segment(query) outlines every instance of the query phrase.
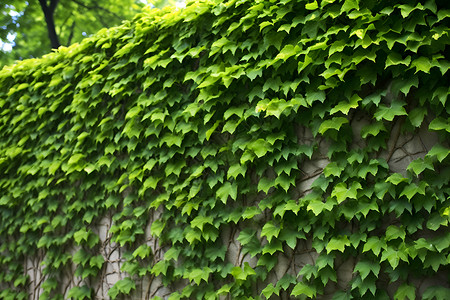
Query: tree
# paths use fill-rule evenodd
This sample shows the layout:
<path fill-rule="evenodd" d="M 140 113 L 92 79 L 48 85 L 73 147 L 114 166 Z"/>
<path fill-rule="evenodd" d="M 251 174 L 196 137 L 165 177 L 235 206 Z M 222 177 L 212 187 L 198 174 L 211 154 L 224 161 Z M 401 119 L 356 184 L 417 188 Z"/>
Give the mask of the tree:
<path fill-rule="evenodd" d="M 21 59 L 38 57 L 62 45 L 66 46 L 79 41 L 105 27 L 110 27 L 120 24 L 122 20 L 129 19 L 144 6 L 143 1 L 134 0 L 10 0 L 3 0 L 0 6 L 0 24 L 4 25 L 0 27 L 0 66 Z M 1 47 L 4 43 L 12 45 L 12 51 L 7 51 Z"/>

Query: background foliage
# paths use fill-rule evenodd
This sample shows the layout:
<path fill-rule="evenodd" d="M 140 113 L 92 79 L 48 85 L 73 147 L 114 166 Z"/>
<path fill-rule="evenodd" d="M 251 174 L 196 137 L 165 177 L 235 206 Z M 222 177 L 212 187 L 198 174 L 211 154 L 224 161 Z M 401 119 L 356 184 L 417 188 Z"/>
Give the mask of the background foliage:
<path fill-rule="evenodd" d="M 26 258 L 42 256 L 43 278 L 39 284 L 42 299 L 70 297 L 80 299 L 96 297 L 95 279 L 101 277 L 110 262 L 101 252 L 106 244 L 116 244 L 124 250 L 122 271 L 126 276 L 109 289 L 110 298 L 132 294 L 150 281 L 146 297 L 215 299 L 222 295 L 235 299 L 284 298 L 444 299 L 449 293 L 450 234 L 449 227 L 449 86 L 449 9 L 445 3 L 406 1 L 267 1 L 231 0 L 224 3 L 211 1 L 190 4 L 183 11 L 149 10 L 118 27 L 103 31 L 75 46 L 64 48 L 39 60 L 27 60 L 3 69 L 0 74 L 0 222 L 0 297 L 4 299 L 28 299 L 30 278 L 23 269 Z M 61 289 L 62 273 L 73 265 L 80 282 L 66 293 Z M 113 220 L 108 240 L 103 240 L 97 228 L 103 217 Z M 151 293 L 156 280 L 166 287 L 166 294 Z"/>
<path fill-rule="evenodd" d="M 49 6 L 51 1 L 57 3 L 54 15 L 56 32 L 61 45 L 67 46 L 79 42 L 84 38 L 93 34 L 102 28 L 116 26 L 126 19 L 131 19 L 136 13 L 140 12 L 143 5 L 142 1 L 128 0 L 117 1 L 105 0 L 88 1 L 84 0 L 53 0 L 45 1 Z M 4 0 L 0 6 L 0 42 L 9 43 L 8 36 L 15 36 L 12 51 L 5 51 L 0 49 L 0 66 L 22 59 L 39 57 L 50 52 L 51 48 L 46 24 L 42 8 L 38 0 L 27 1 L 23 0 Z M 165 1 L 158 1 L 162 7 Z"/>

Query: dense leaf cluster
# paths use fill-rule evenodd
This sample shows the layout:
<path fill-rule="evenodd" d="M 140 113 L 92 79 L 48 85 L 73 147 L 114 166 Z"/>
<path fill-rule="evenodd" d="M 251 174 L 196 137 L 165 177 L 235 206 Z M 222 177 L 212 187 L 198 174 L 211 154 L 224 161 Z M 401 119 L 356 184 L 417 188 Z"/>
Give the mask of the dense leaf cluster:
<path fill-rule="evenodd" d="M 58 286 L 64 269 L 74 263 L 78 268 L 74 275 L 83 279 L 95 278 L 108 262 L 100 253 L 102 242 L 95 229 L 103 217 L 112 215 L 111 241 L 127 249 L 122 271 L 129 275 L 108 291 L 112 298 L 133 292 L 142 278 L 159 279 L 173 291 L 170 299 L 216 298 L 223 294 L 235 299 L 282 297 L 316 298 L 324 295 L 338 299 L 362 298 L 443 299 L 448 296 L 450 253 L 449 146 L 449 37 L 450 9 L 432 1 L 375 1 L 232 0 L 191 3 L 183 11 L 151 10 L 118 27 L 103 31 L 73 47 L 63 48 L 38 60 L 27 60 L 0 71 L 0 299 L 26 299 L 28 280 L 23 268 L 25 258 L 44 254 L 45 273 L 42 298 L 64 297 Z M 424 149 L 403 150 L 412 161 L 400 169 L 393 158 L 408 144 L 409 140 L 431 137 L 432 143 L 422 142 Z M 94 297 L 93 287 L 87 284 L 72 288 L 67 296 L 79 299 Z M 149 245 L 148 225 L 152 237 L 158 239 L 160 255 Z M 232 243 L 239 252 L 234 257 L 230 252 Z M 156 221 L 148 217 L 156 211 L 160 214 Z"/>

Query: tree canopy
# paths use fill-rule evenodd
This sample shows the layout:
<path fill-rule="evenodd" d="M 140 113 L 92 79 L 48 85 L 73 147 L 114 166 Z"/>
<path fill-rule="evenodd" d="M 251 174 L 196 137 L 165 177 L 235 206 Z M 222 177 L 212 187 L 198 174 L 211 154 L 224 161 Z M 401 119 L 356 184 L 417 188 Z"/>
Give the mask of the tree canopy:
<path fill-rule="evenodd" d="M 129 19 L 140 10 L 144 5 L 143 1 L 134 0 L 21 0 L 4 0 L 0 6 L 0 24 L 4 24 L 0 28 L 0 44 L 10 43 L 13 38 L 12 51 L 7 51 L 0 48 L 0 66 L 11 63 L 15 60 L 37 57 L 49 52 L 60 45 L 66 46 L 80 41 L 85 37 L 91 35 L 104 27 L 111 27 L 119 24 L 125 19 Z"/>

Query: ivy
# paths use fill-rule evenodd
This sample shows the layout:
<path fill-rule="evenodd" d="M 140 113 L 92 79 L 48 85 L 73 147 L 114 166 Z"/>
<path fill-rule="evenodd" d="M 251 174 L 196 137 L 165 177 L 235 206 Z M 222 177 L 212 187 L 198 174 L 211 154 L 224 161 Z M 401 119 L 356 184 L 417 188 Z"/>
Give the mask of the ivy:
<path fill-rule="evenodd" d="M 437 1 L 394 3 L 387 1 L 235 1 L 206 0 L 188 3 L 185 9 L 146 10 L 118 27 L 104 30 L 69 48 L 62 47 L 40 59 L 22 61 L 0 70 L 0 299 L 27 299 L 33 286 L 42 291 L 42 299 L 81 299 L 122 297 L 184 299 L 228 297 L 234 299 L 307 298 L 446 299 L 449 292 L 446 279 L 449 269 L 449 139 L 448 92 L 448 7 Z M 113 269 L 116 280 L 102 292 L 106 277 Z M 28 262 L 34 261 L 33 270 L 43 276 L 30 275 Z"/>

